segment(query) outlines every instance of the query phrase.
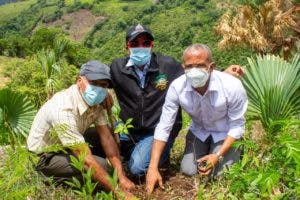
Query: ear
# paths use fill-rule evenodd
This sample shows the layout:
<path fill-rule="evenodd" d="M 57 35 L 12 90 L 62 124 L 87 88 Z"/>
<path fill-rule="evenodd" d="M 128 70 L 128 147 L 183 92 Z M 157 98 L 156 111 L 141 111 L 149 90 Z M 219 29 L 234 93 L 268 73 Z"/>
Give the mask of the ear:
<path fill-rule="evenodd" d="M 212 71 L 213 71 L 213 70 L 215 67 L 215 62 L 212 62 L 210 65 L 210 69 L 208 70 Z"/>
<path fill-rule="evenodd" d="M 86 86 L 84 79 L 82 76 L 78 76 L 76 82 L 77 85 L 80 91 L 83 92 L 85 90 Z"/>
<path fill-rule="evenodd" d="M 183 69 L 185 69 L 185 65 L 182 63 L 181 65 Z"/>

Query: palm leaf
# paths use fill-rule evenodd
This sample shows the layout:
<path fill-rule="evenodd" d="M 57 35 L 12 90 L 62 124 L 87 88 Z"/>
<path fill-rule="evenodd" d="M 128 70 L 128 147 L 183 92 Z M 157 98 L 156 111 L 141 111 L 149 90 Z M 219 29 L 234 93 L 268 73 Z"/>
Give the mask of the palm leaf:
<path fill-rule="evenodd" d="M 8 89 L 3 89 L 1 90 L 0 91 L 0 110 L 2 110 L 0 114 L 2 115 L 0 118 L 2 118 L 2 122 L 0 125 L 6 129 L 13 134 L 17 135 L 22 134 L 25 138 L 29 132 L 32 122 L 36 113 L 36 109 L 26 96 L 20 94 L 12 91 Z"/>
<path fill-rule="evenodd" d="M 246 76 L 242 79 L 247 92 L 249 100 L 249 114 L 259 118 L 261 121 L 265 129 L 268 130 L 271 126 L 272 121 L 287 119 L 294 116 L 300 112 L 300 95 L 299 91 L 300 87 L 300 74 L 298 73 L 299 67 L 299 56 L 295 56 L 293 62 L 289 63 L 282 59 L 271 55 L 267 55 L 263 57 L 257 56 L 257 59 L 248 58 L 249 66 L 246 70 Z"/>

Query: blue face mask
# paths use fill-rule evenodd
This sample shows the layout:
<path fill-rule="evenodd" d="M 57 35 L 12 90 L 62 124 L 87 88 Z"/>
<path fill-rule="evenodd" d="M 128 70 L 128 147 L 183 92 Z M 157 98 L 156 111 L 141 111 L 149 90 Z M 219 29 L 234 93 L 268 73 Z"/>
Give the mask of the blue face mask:
<path fill-rule="evenodd" d="M 136 66 L 143 66 L 148 63 L 150 62 L 151 56 L 151 48 L 137 47 L 139 48 L 129 48 L 130 52 L 130 58 Z"/>
<path fill-rule="evenodd" d="M 86 87 L 85 91 L 84 91 L 82 96 L 86 103 L 90 106 L 94 106 L 99 104 L 103 102 L 103 101 L 107 95 L 107 90 L 104 88 L 88 84 Z"/>

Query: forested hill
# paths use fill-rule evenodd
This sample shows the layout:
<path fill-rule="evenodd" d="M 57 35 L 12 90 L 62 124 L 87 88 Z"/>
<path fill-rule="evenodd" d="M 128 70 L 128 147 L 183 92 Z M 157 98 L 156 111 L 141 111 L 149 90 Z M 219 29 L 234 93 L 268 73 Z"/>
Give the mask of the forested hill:
<path fill-rule="evenodd" d="M 219 18 L 235 1 L 209 0 L 144 0 L 140 1 L 111 0 L 85 0 L 79 1 L 65 0 L 27 0 L 14 3 L 10 3 L 0 6 L 0 55 L 23 57 L 34 53 L 39 50 L 34 46 L 29 46 L 35 43 L 39 43 L 39 48 L 48 48 L 40 43 L 32 40 L 31 36 L 41 27 L 55 27 L 67 34 L 69 38 L 83 45 L 82 48 L 85 48 L 92 53 L 87 57 L 98 59 L 103 61 L 109 64 L 115 57 L 120 57 L 126 54 L 124 41 L 126 29 L 134 24 L 140 23 L 151 28 L 155 37 L 155 50 L 174 57 L 178 60 L 181 60 L 181 55 L 184 48 L 191 43 L 206 43 L 212 48 L 214 56 L 218 66 L 223 68 L 233 63 L 246 64 L 246 56 L 251 56 L 250 50 L 233 48 L 223 51 L 217 50 L 217 42 L 221 39 L 214 34 L 214 27 Z M 74 64 L 79 66 L 81 61 Z"/>
<path fill-rule="evenodd" d="M 9 3 L 16 2 L 18 0 L 0 0 L 0 5 L 1 5 Z"/>

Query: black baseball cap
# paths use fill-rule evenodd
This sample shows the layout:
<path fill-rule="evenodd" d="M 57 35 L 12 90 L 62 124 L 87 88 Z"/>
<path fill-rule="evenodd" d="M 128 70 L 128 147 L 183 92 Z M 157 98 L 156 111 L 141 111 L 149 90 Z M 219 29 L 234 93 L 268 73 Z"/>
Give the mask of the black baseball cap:
<path fill-rule="evenodd" d="M 107 80 L 109 83 L 109 88 L 112 88 L 112 85 L 110 73 L 110 69 L 107 65 L 96 60 L 91 60 L 81 66 L 79 74 L 79 76 L 84 76 L 89 80 L 93 81 L 94 80 Z"/>
<path fill-rule="evenodd" d="M 152 33 L 151 30 L 147 28 L 142 26 L 142 25 L 139 24 L 129 28 L 126 33 L 126 42 L 131 41 L 137 37 L 139 35 L 143 33 L 146 33 L 153 42 L 154 38 Z"/>

